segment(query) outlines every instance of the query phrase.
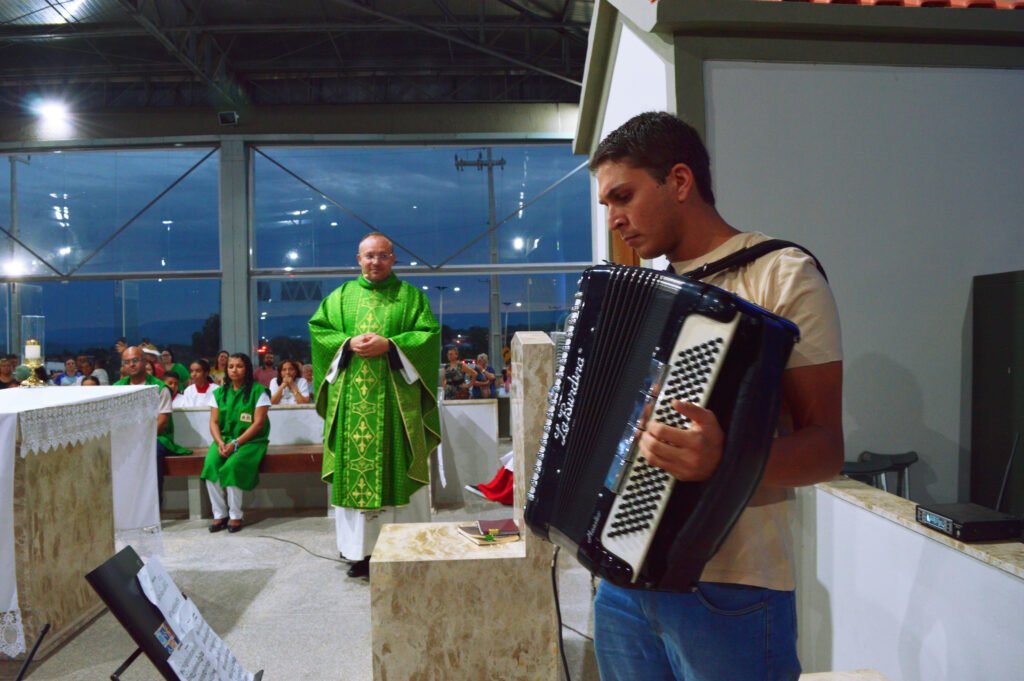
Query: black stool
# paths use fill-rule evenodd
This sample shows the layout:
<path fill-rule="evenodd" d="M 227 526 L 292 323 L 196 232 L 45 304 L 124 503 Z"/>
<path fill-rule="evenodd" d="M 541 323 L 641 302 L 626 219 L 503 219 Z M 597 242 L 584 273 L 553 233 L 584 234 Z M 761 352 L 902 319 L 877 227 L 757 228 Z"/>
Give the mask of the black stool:
<path fill-rule="evenodd" d="M 909 466 L 918 460 L 918 454 L 914 451 L 898 454 L 886 454 L 864 451 L 859 456 L 858 461 L 849 461 L 844 463 L 842 473 L 853 479 L 870 484 L 884 491 L 888 491 L 886 473 L 897 473 L 897 493 L 901 496 L 909 499 Z"/>

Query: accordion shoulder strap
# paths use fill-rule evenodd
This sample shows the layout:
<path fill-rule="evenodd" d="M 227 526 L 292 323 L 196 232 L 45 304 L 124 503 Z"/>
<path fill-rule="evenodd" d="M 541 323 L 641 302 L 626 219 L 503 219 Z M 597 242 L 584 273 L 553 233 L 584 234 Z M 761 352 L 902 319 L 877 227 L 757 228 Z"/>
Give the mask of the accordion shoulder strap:
<path fill-rule="evenodd" d="M 818 260 L 808 249 L 793 242 L 779 239 L 770 239 L 740 250 L 718 260 L 706 264 L 682 274 L 683 276 L 695 279 L 702 279 L 726 270 L 736 268 L 746 264 L 770 252 L 790 247 L 796 248 L 804 252 L 813 259 L 817 268 L 824 278 L 828 280 L 826 273 Z"/>

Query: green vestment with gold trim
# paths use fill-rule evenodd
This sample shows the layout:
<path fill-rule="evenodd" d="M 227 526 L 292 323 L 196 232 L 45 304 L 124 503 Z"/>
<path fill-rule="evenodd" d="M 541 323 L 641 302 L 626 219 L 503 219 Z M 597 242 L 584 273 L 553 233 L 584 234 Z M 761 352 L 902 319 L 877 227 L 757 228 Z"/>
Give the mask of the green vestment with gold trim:
<path fill-rule="evenodd" d="M 427 297 L 418 289 L 392 275 L 380 283 L 369 282 L 362 276 L 341 286 L 326 297 L 309 322 L 317 412 L 324 418 L 323 481 L 333 484 L 332 505 L 367 510 L 408 504 L 410 495 L 429 481 L 429 455 L 440 444 L 440 424 L 437 400 L 437 386 L 440 357 L 440 329 L 430 309 Z M 325 380 L 340 349 L 353 336 L 373 332 L 390 340 L 414 366 L 420 377 L 410 384 L 401 370 L 391 368 L 388 354 L 365 359 L 348 351 L 347 361 L 331 384 Z"/>

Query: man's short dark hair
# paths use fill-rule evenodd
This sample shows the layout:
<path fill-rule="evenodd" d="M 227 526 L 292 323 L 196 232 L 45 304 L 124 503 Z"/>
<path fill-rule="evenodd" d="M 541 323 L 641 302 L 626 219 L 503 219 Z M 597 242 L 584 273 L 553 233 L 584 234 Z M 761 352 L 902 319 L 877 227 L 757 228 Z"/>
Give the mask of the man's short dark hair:
<path fill-rule="evenodd" d="M 664 182 L 671 168 L 679 163 L 686 164 L 693 172 L 698 192 L 706 204 L 715 205 L 715 200 L 712 188 L 709 154 L 697 131 L 691 126 L 672 114 L 661 112 L 645 112 L 632 118 L 604 138 L 599 145 L 589 164 L 590 171 L 595 172 L 606 162 L 619 162 L 647 171 L 659 184 Z"/>

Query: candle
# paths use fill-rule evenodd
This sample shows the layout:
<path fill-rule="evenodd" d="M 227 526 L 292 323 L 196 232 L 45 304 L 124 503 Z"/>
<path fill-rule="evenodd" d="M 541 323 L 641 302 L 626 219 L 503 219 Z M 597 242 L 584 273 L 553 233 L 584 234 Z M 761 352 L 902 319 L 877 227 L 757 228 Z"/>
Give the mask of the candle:
<path fill-rule="evenodd" d="M 24 355 L 26 360 L 37 360 L 41 358 L 41 349 L 39 343 L 33 340 L 30 340 L 26 342 Z"/>

